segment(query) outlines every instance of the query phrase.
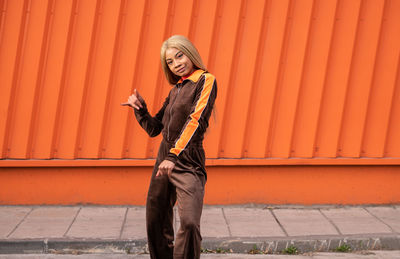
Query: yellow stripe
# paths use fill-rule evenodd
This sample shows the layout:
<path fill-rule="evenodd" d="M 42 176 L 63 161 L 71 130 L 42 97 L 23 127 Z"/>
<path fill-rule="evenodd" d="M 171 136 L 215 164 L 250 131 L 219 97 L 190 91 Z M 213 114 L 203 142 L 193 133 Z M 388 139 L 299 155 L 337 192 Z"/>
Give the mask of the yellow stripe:
<path fill-rule="evenodd" d="M 189 115 L 191 119 L 187 124 L 180 137 L 173 148 L 169 151 L 178 156 L 186 146 L 189 142 L 199 125 L 198 119 L 199 120 L 204 110 L 207 105 L 214 83 L 215 77 L 210 74 L 205 74 L 205 80 L 203 88 L 199 99 L 196 105 L 194 112 Z"/>

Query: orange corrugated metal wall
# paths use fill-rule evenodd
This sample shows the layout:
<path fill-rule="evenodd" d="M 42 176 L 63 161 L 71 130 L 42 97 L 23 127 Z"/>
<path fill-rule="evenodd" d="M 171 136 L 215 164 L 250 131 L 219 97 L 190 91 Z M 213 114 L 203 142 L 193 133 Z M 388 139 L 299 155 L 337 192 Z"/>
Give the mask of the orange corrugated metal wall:
<path fill-rule="evenodd" d="M 29 159 L 124 158 L 155 158 L 158 140 L 150 140 L 132 118 L 132 113 L 120 105 L 136 87 L 145 98 L 152 112 L 156 112 L 170 88 L 164 78 L 159 65 L 159 49 L 163 40 L 174 33 L 188 36 L 198 48 L 210 71 L 216 75 L 219 86 L 216 124 L 214 120 L 206 141 L 207 155 L 211 158 L 368 157 L 400 157 L 400 93 L 399 70 L 400 36 L 400 0 L 286 0 L 205 0 L 153 0 L 149 1 L 127 0 L 2 0 L 0 23 L 0 76 L 1 80 L 0 111 L 0 136 L 1 158 Z"/>
<path fill-rule="evenodd" d="M 154 0 L 0 0 L 0 166 L 7 167 L 17 160 L 16 166 L 28 161 L 41 160 L 35 166 L 41 166 L 56 160 L 72 160 L 71 167 L 83 159 L 90 159 L 87 165 L 100 166 L 103 158 L 118 166 L 129 158 L 130 165 L 152 165 L 144 161 L 156 157 L 160 138 L 150 139 L 135 121 L 132 111 L 119 105 L 137 88 L 154 114 L 159 108 L 170 88 L 162 73 L 159 58 L 160 44 L 172 34 L 181 34 L 190 38 L 198 48 L 210 72 L 216 75 L 219 88 L 216 113 L 206 137 L 205 146 L 210 165 L 236 164 L 267 165 L 274 159 L 279 159 L 278 164 L 302 164 L 305 160 L 292 160 L 299 158 L 307 159 L 308 163 L 339 164 L 363 164 L 373 158 L 373 164 L 400 164 L 400 0 Z"/>

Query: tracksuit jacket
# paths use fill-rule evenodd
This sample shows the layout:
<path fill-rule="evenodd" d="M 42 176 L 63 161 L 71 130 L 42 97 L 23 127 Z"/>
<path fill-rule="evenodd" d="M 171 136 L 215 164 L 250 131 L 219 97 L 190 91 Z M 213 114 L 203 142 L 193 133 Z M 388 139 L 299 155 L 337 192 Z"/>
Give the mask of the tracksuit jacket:
<path fill-rule="evenodd" d="M 144 130 L 152 137 L 156 136 L 162 132 L 163 142 L 160 148 L 157 159 L 156 166 L 165 159 L 175 163 L 174 172 L 187 171 L 195 173 L 202 173 L 206 177 L 204 149 L 202 147 L 202 142 L 204 138 L 204 134 L 208 126 L 208 122 L 214 105 L 217 94 L 217 84 L 214 76 L 208 72 L 198 69 L 187 78 L 179 81 L 170 91 L 168 96 L 165 100 L 162 107 L 157 114 L 153 117 L 149 114 L 145 102 L 142 109 L 135 111 L 136 118 Z M 164 143 L 167 147 L 166 150 L 160 150 L 166 148 L 161 148 Z"/>

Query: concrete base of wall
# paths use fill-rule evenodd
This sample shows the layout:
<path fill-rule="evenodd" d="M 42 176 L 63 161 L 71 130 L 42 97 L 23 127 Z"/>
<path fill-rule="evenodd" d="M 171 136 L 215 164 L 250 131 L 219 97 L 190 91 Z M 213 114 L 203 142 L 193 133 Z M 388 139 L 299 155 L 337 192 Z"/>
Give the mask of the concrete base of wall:
<path fill-rule="evenodd" d="M 335 166 L 303 165 L 296 166 L 289 165 L 285 166 L 208 166 L 208 180 L 206 186 L 205 204 L 241 204 L 245 203 L 278 204 L 387 204 L 400 202 L 400 166 Z M 61 205 L 84 204 L 119 205 L 144 205 L 152 167 L 148 166 L 137 167 L 3 167 L 0 171 L 0 205 L 25 205 L 54 204 Z"/>

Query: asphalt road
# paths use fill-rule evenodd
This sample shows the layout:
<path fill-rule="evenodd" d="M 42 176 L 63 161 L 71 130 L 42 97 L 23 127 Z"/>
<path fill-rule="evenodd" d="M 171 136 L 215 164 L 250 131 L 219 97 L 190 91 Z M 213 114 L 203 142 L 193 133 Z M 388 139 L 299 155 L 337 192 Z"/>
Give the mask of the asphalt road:
<path fill-rule="evenodd" d="M 318 259 L 342 258 L 347 259 L 395 259 L 400 259 L 400 251 L 361 251 L 363 252 L 351 253 L 317 253 L 301 255 L 259 255 L 237 254 L 202 254 L 201 258 L 204 259 L 267 259 L 265 258 L 273 259 L 309 259 L 307 258 Z M 116 254 L 89 254 L 73 255 L 35 254 L 20 254 L 6 255 L 0 255 L 0 259 L 150 259 L 149 255 L 138 255 Z"/>

